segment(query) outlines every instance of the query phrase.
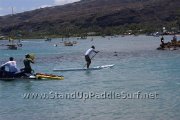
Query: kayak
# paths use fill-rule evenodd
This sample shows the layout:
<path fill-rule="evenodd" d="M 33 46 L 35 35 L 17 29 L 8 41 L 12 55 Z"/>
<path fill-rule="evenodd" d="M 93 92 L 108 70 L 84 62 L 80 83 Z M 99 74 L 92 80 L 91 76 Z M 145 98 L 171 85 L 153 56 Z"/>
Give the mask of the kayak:
<path fill-rule="evenodd" d="M 38 73 L 34 74 L 36 75 L 31 75 L 26 77 L 22 76 L 24 77 L 3 77 L 5 78 L 1 77 L 0 76 L 0 80 L 5 80 L 9 81 L 14 80 L 63 80 L 64 78 L 64 76 L 59 76 L 50 74 Z"/>
<path fill-rule="evenodd" d="M 96 70 L 100 70 L 106 68 L 111 68 L 115 65 L 113 64 L 109 65 L 106 65 L 98 66 L 90 68 L 75 68 L 61 69 L 53 69 L 54 72 L 59 72 L 72 71 L 87 71 Z"/>
<path fill-rule="evenodd" d="M 50 74 L 36 73 L 35 78 L 40 79 L 46 79 L 59 80 L 63 80 L 64 78 L 64 76 L 59 76 Z"/>

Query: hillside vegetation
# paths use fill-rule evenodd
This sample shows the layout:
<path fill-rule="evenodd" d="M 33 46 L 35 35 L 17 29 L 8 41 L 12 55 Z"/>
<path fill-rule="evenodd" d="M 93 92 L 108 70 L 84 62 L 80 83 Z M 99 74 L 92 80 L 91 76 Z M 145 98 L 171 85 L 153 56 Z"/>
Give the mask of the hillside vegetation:
<path fill-rule="evenodd" d="M 26 12 L 10 15 L 0 17 L 0 34 L 3 35 L 10 36 L 33 37 L 40 37 L 49 36 L 53 37 L 60 36 L 80 36 L 85 35 L 89 32 L 94 32 L 98 35 L 106 35 L 121 34 L 126 32 L 130 30 L 134 33 L 145 33 L 157 31 L 161 31 L 162 27 L 166 27 L 168 29 L 177 29 L 180 25 L 180 0 L 82 0 L 78 2 L 61 6 L 48 7 Z"/>

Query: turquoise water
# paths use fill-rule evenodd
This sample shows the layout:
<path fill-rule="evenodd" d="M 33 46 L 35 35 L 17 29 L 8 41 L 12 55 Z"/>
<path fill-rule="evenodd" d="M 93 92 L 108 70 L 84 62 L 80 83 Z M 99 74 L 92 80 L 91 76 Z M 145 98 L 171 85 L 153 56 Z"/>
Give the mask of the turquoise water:
<path fill-rule="evenodd" d="M 1 64 L 8 60 L 9 56 L 13 56 L 16 60 L 19 68 L 23 67 L 22 61 L 26 53 L 34 53 L 36 56 L 36 62 L 32 66 L 36 72 L 49 73 L 66 76 L 64 80 L 54 80 L 32 81 L 28 80 L 6 81 L 0 81 L 0 120 L 25 120 L 23 119 L 30 120 L 34 119 L 39 120 L 71 120 L 69 119 L 78 120 L 98 120 L 102 119 L 107 120 L 118 120 L 122 119 L 133 120 L 179 120 L 180 104 L 180 73 L 180 50 L 170 51 L 160 51 L 156 50 L 160 43 L 160 38 L 156 37 L 138 36 L 130 36 L 120 37 L 108 37 L 104 38 L 100 37 L 94 37 L 92 42 L 90 37 L 86 40 L 78 40 L 75 38 L 69 38 L 73 41 L 77 40 L 78 43 L 72 47 L 65 47 L 61 42 L 60 44 L 61 39 L 53 39 L 52 42 L 46 42 L 43 40 L 24 40 L 22 49 L 15 50 L 8 50 L 2 46 L 0 49 L 0 62 Z M 95 57 L 91 65 L 92 66 L 111 64 L 116 64 L 113 68 L 95 71 L 63 72 L 53 72 L 53 68 L 60 68 L 83 67 L 85 63 L 83 54 L 91 45 L 95 45 L 96 49 L 100 51 Z M 24 98 L 24 95 L 31 93 L 38 94 L 38 98 Z M 165 41 L 171 40 L 172 36 L 165 36 Z M 0 41 L 2 45 L 6 41 Z M 58 44 L 58 46 L 54 48 L 54 44 Z M 118 52 L 116 57 L 114 52 Z M 80 96 L 76 95 L 79 91 Z M 56 96 L 58 92 L 60 96 Z M 40 96 L 45 94 L 45 97 Z M 136 96 L 140 93 L 139 97 Z"/>

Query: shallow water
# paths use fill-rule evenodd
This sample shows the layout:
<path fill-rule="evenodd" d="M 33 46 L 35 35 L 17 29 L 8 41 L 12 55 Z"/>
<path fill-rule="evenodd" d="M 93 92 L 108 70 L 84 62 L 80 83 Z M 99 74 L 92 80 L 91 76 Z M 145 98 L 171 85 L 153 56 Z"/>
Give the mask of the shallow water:
<path fill-rule="evenodd" d="M 160 51 L 156 50 L 160 43 L 160 38 L 147 36 L 130 36 L 120 37 L 108 37 L 104 38 L 100 37 L 93 37 L 93 42 L 90 37 L 86 40 L 78 40 L 75 38 L 70 38 L 70 40 L 78 42 L 74 47 L 65 47 L 61 42 L 60 44 L 61 39 L 52 39 L 52 42 L 46 42 L 43 40 L 24 40 L 22 49 L 15 50 L 8 50 L 2 46 L 0 49 L 0 63 L 4 63 L 11 55 L 15 58 L 19 67 L 23 67 L 22 61 L 25 54 L 30 53 L 34 53 L 36 56 L 36 63 L 32 65 L 32 66 L 36 72 L 49 73 L 65 76 L 65 79 L 61 81 L 56 80 L 30 81 L 21 80 L 13 81 L 0 81 L 0 119 L 8 120 L 12 120 L 16 119 L 21 120 L 33 120 L 31 119 L 41 120 L 47 119 L 68 120 L 73 119 L 78 120 L 83 119 L 97 120 L 101 119 L 108 120 L 117 120 L 121 119 L 136 120 L 150 120 L 154 119 L 173 120 L 178 120 L 180 117 L 179 113 L 180 109 L 179 97 L 180 89 L 180 60 L 180 51 Z M 96 49 L 100 51 L 94 58 L 91 66 L 94 66 L 110 64 L 116 64 L 112 69 L 104 69 L 96 71 L 60 72 L 62 73 L 51 71 L 55 68 L 60 68 L 83 67 L 85 63 L 83 54 L 91 45 L 95 45 Z M 24 98 L 24 94 L 28 94 L 32 93 L 40 95 L 36 98 Z M 171 40 L 172 36 L 165 36 L 165 41 Z M 58 44 L 58 46 L 54 48 L 54 44 Z M 0 41 L 1 44 L 6 42 L 4 41 Z M 114 52 L 118 52 L 116 57 Z"/>

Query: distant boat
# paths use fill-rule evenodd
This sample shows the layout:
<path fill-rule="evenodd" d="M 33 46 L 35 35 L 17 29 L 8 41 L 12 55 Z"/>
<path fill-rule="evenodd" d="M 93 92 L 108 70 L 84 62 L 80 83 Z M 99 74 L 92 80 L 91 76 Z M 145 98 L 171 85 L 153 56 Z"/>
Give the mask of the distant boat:
<path fill-rule="evenodd" d="M 76 44 L 77 44 L 77 41 L 74 41 L 71 43 Z"/>
<path fill-rule="evenodd" d="M 81 36 L 80 38 L 76 38 L 79 39 L 87 39 L 87 36 Z"/>
<path fill-rule="evenodd" d="M 18 48 L 16 44 L 9 44 L 5 46 L 8 46 L 8 49 L 14 50 L 18 50 L 16 49 Z"/>
<path fill-rule="evenodd" d="M 46 38 L 45 42 L 46 41 L 51 41 L 51 38 Z"/>
<path fill-rule="evenodd" d="M 15 50 L 19 49 L 18 48 L 18 47 L 22 47 L 22 44 L 21 44 L 19 39 L 19 43 L 14 43 L 14 40 L 11 38 L 9 38 L 9 44 L 5 45 L 8 46 L 8 49 Z"/>
<path fill-rule="evenodd" d="M 73 46 L 73 43 L 69 41 L 70 42 L 64 41 L 64 45 L 67 46 Z"/>

